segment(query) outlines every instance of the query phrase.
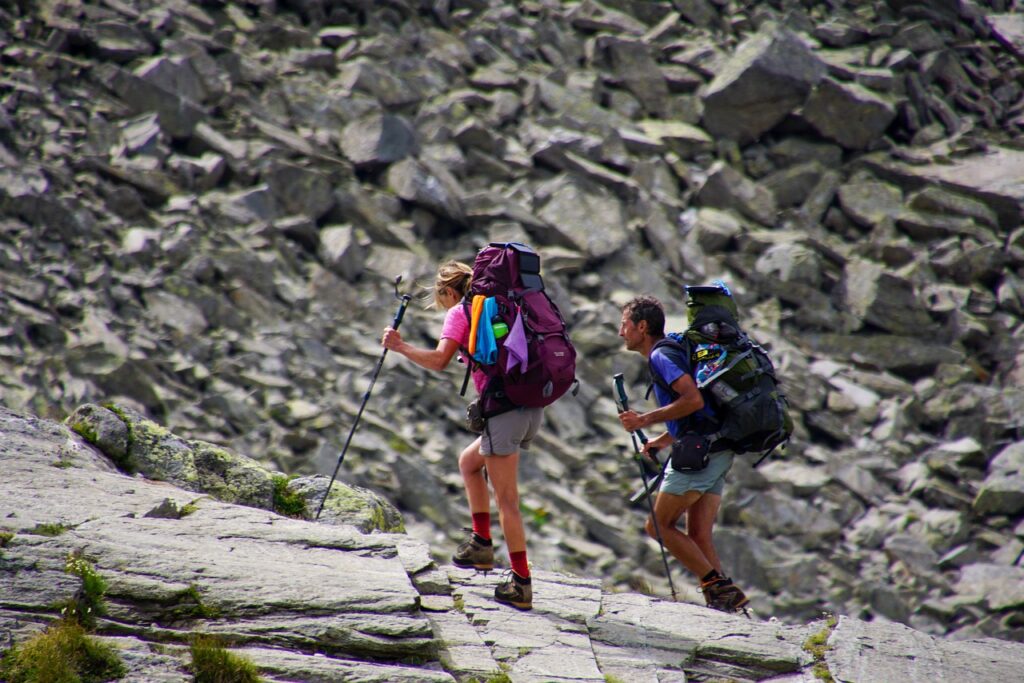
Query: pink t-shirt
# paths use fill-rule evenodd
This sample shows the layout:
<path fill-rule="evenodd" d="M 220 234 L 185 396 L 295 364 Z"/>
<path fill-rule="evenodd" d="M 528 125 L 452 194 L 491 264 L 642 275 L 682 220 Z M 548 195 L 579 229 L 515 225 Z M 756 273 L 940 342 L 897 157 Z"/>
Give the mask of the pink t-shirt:
<path fill-rule="evenodd" d="M 464 306 L 461 302 L 448 310 L 441 333 L 441 339 L 452 339 L 460 345 L 459 357 L 466 358 L 460 349 L 468 348 L 470 325 Z M 472 375 L 478 394 L 482 394 L 487 382 L 487 376 L 480 370 L 473 370 Z"/>

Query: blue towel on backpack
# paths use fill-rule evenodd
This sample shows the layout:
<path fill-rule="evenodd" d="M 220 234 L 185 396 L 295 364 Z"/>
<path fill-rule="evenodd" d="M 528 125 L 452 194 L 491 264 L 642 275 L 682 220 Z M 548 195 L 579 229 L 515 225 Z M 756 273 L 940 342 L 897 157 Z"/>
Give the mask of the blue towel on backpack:
<path fill-rule="evenodd" d="M 491 365 L 496 362 L 498 353 L 497 345 L 492 326 L 491 320 L 498 314 L 497 303 L 494 297 L 488 297 L 484 302 L 477 331 L 476 349 L 473 355 L 474 360 L 483 365 Z"/>

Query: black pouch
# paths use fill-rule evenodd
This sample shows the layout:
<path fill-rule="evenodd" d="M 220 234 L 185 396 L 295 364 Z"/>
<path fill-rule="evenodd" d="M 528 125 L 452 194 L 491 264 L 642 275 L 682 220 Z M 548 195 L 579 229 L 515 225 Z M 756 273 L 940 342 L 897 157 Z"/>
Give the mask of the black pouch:
<path fill-rule="evenodd" d="M 487 420 L 483 417 L 480 403 L 480 399 L 476 399 L 467 405 L 466 412 L 466 425 L 469 430 L 480 435 L 485 429 Z"/>
<path fill-rule="evenodd" d="M 708 465 L 711 442 L 707 436 L 695 433 L 687 433 L 678 438 L 671 446 L 671 464 L 674 470 L 684 472 L 691 472 L 703 470 Z"/>

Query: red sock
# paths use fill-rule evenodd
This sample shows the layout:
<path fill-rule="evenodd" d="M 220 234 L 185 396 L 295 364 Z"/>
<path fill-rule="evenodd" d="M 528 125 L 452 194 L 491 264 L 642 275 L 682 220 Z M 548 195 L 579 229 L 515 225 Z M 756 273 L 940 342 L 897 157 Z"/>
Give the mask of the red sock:
<path fill-rule="evenodd" d="M 522 578 L 529 578 L 530 574 L 529 565 L 527 559 L 527 551 L 522 551 L 510 552 L 509 556 L 513 572 Z"/>
<path fill-rule="evenodd" d="M 472 513 L 472 531 L 481 538 L 490 540 L 491 538 L 490 524 L 491 526 L 490 516 L 490 512 L 482 512 L 478 513 Z"/>

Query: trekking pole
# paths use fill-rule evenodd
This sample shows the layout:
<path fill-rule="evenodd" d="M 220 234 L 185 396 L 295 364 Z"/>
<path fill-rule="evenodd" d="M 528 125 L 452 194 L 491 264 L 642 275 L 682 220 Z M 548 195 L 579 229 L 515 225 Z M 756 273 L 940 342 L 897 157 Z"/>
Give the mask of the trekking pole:
<path fill-rule="evenodd" d="M 363 396 L 362 402 L 333 472 L 330 482 L 321 501 L 315 517 L 318 520 L 351 441 L 362 415 L 388 352 L 385 347 L 378 361 L 371 377 L 369 385 Z M 400 295 L 398 289 L 403 276 L 399 275 L 394 280 L 395 297 L 401 302 L 391 326 L 395 331 L 399 328 L 408 305 L 412 298 L 410 294 Z"/>
<path fill-rule="evenodd" d="M 660 527 L 654 512 L 652 497 L 649 493 L 646 497 L 650 515 L 660 549 L 664 567 L 669 584 L 673 601 L 678 601 L 675 587 L 671 575 Z M 645 491 L 649 489 L 646 470 L 642 460 L 643 456 L 637 441 L 638 437 L 642 444 L 647 445 L 648 439 L 640 428 L 630 433 L 635 452 L 635 459 L 638 464 Z M 624 388 L 623 373 L 616 373 L 613 378 L 613 386 L 616 404 L 620 413 L 629 410 L 627 397 Z"/>

